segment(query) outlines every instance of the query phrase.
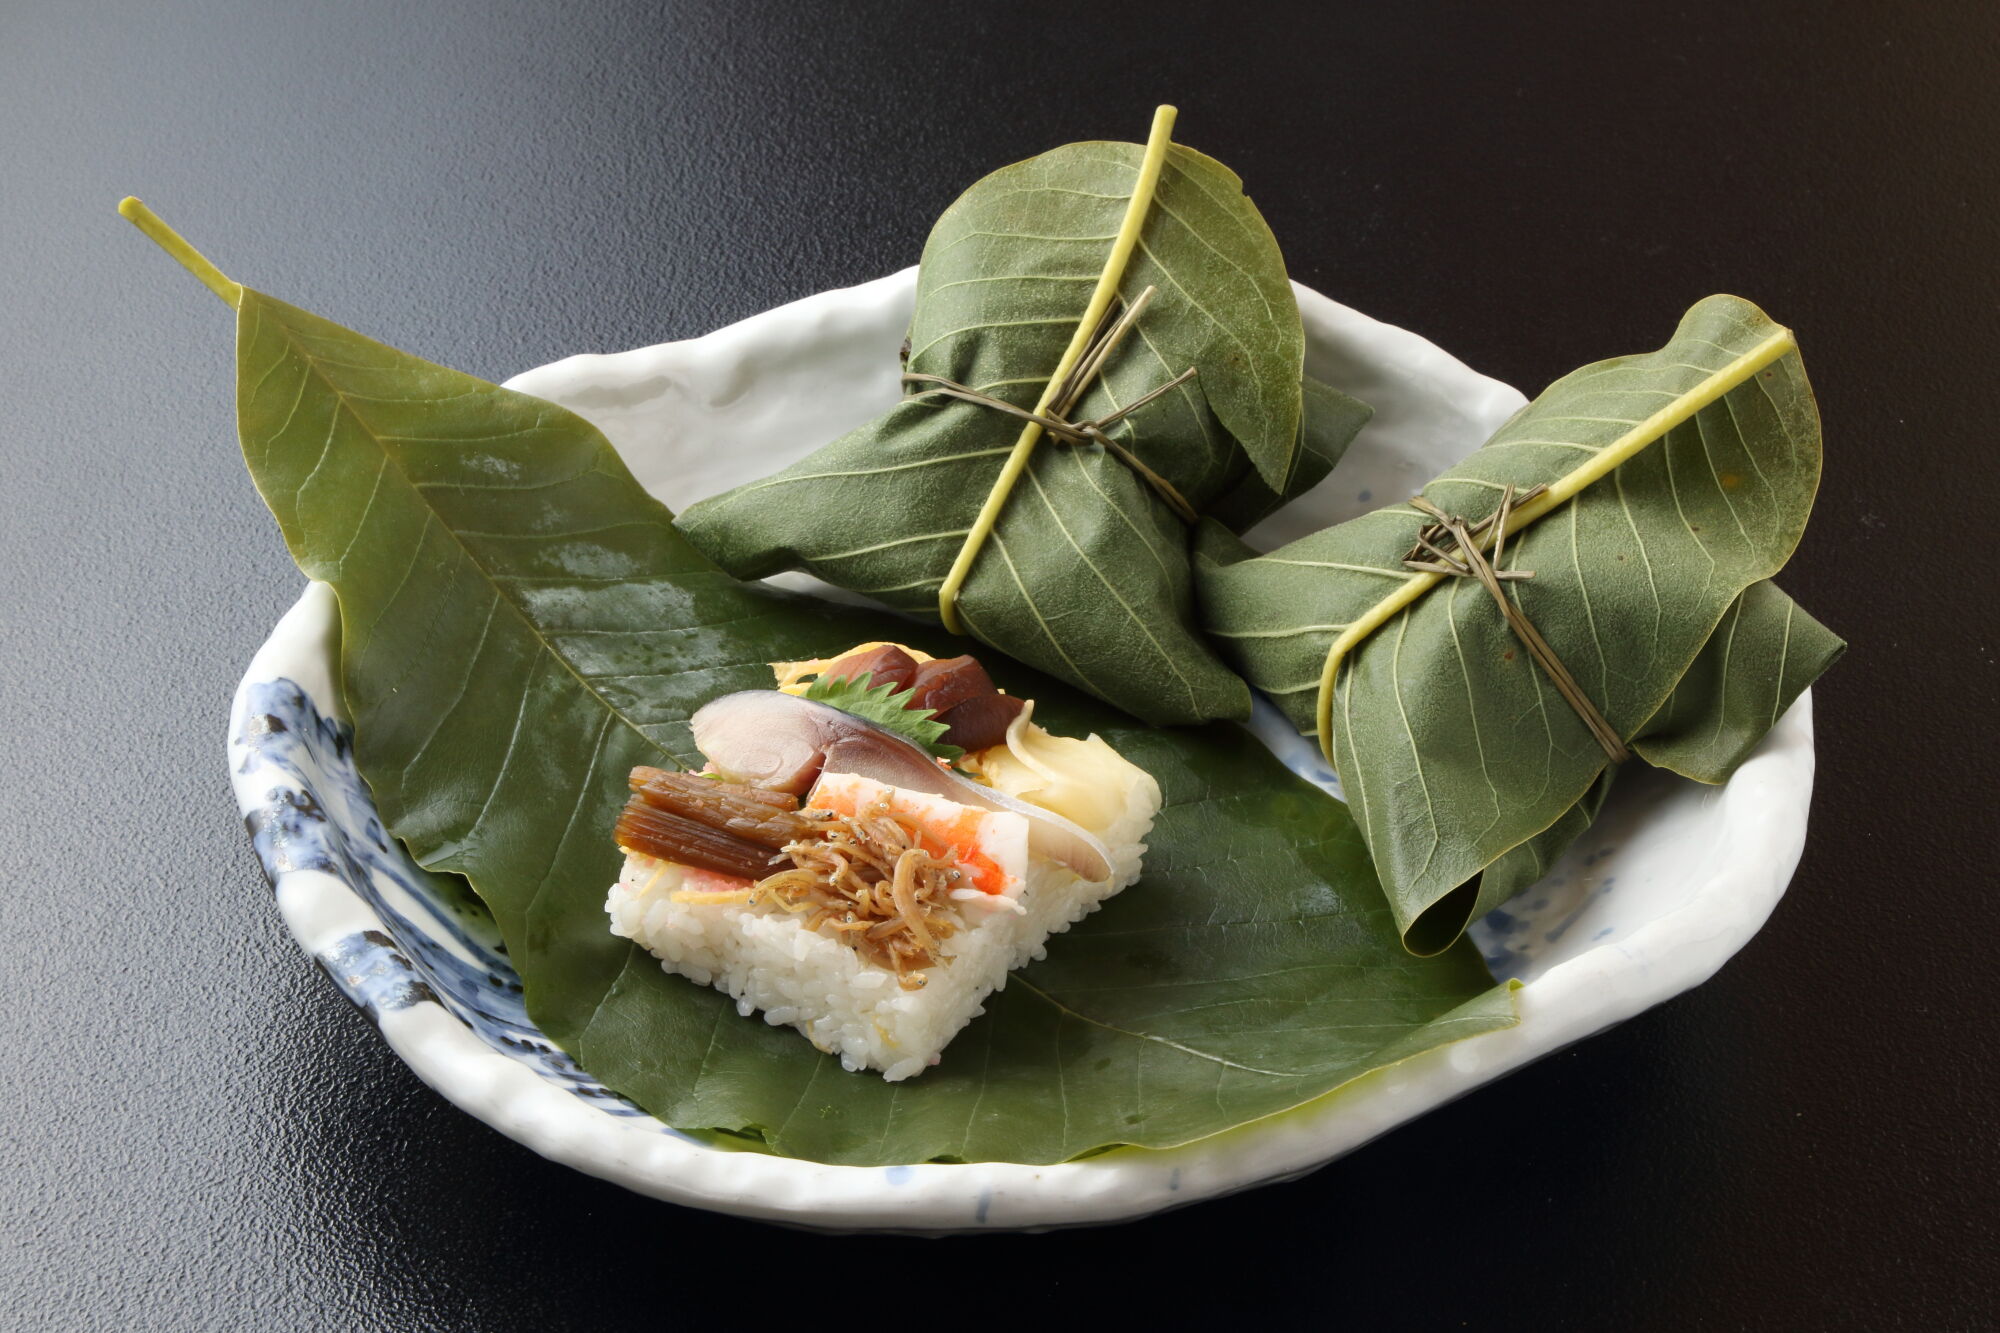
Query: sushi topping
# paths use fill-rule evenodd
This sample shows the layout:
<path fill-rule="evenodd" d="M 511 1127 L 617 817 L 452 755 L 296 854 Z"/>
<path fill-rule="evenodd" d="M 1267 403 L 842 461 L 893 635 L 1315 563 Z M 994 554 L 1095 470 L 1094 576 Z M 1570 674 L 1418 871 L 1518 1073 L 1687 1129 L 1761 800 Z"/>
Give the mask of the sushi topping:
<path fill-rule="evenodd" d="M 865 672 L 856 678 L 823 676 L 808 683 L 801 698 L 822 703 L 872 723 L 915 744 L 937 760 L 958 761 L 965 754 L 962 748 L 945 742 L 946 724 L 933 718 L 932 710 L 909 707 L 911 692 L 907 687 L 899 691 L 895 683 L 873 684 L 871 675 Z"/>
<path fill-rule="evenodd" d="M 939 963 L 938 949 L 963 923 L 950 895 L 974 882 L 952 847 L 926 837 L 921 821 L 884 796 L 846 811 L 801 807 L 793 795 L 703 775 L 691 775 L 641 766 L 630 773 L 631 796 L 616 826 L 620 849 L 702 872 L 705 886 L 676 896 L 688 901 L 737 902 L 807 915 L 806 927 L 842 938 L 871 962 L 895 973 L 904 989 L 915 990 L 926 984 L 920 969 Z"/>
<path fill-rule="evenodd" d="M 865 674 L 870 676 L 872 685 L 892 684 L 898 692 L 912 687 L 920 673 L 920 664 L 906 651 L 895 644 L 881 644 L 868 649 L 852 652 L 836 660 L 821 673 L 825 679 L 857 679 Z M 933 705 L 912 704 L 916 707 L 933 707 Z"/>
<path fill-rule="evenodd" d="M 822 771 L 862 775 L 894 787 L 942 796 L 960 805 L 1020 813 L 1030 821 L 1031 849 L 1040 857 L 1061 862 L 1086 881 L 1100 881 L 1112 875 L 1111 861 L 1101 841 L 1063 816 L 975 782 L 939 765 L 927 752 L 905 738 L 832 707 L 777 690 L 759 690 L 724 695 L 699 708 L 690 721 L 696 744 L 719 772 L 729 779 L 803 795 Z"/>
<path fill-rule="evenodd" d="M 938 947 L 961 928 L 961 918 L 950 896 L 964 878 L 954 859 L 927 852 L 917 822 L 896 811 L 889 800 L 881 798 L 851 815 L 819 810 L 816 833 L 784 847 L 793 867 L 762 878 L 754 887 L 752 901 L 768 901 L 788 912 L 807 915 L 806 928 L 838 935 L 873 963 L 894 972 L 904 990 L 920 989 L 926 981 L 919 969 L 939 963 Z"/>
<path fill-rule="evenodd" d="M 972 656 L 964 655 L 948 659 L 935 659 L 918 665 L 912 687 L 911 707 L 931 710 L 941 713 L 973 698 L 998 693 L 984 669 Z"/>
<path fill-rule="evenodd" d="M 969 654 L 947 659 L 933 659 L 914 666 L 906 708 L 929 711 L 936 722 L 944 724 L 943 742 L 965 751 L 975 751 L 1003 742 L 1012 719 L 1020 713 L 1024 701 L 998 692 L 983 667 Z M 848 658 L 829 669 L 829 675 L 841 669 Z"/>
<path fill-rule="evenodd" d="M 1085 881 L 1102 881 L 1113 873 L 1108 853 L 1097 839 L 1060 815 L 959 775 L 907 736 L 792 689 L 847 688 L 835 670 L 883 671 L 889 681 L 866 689 L 907 702 L 919 695 L 943 707 L 976 744 L 999 746 L 1024 714 L 1025 702 L 999 694 L 971 657 L 920 663 L 895 645 L 876 644 L 825 663 L 797 663 L 779 690 L 740 692 L 712 700 L 690 719 L 695 740 L 716 774 L 690 775 L 643 767 L 631 772 L 632 796 L 618 824 L 618 843 L 628 852 L 730 878 L 732 883 L 683 895 L 687 899 L 803 914 L 809 929 L 841 938 L 912 990 L 925 984 L 921 970 L 941 963 L 940 945 L 962 927 L 961 900 L 1015 904 L 1009 888 L 1025 872 L 995 863 L 983 832 L 996 817 L 1020 830 L 1016 853 L 1066 865 Z M 801 809 L 798 798 L 817 783 L 813 807 Z M 872 794 L 875 786 L 900 793 L 894 800 Z M 957 813 L 939 824 L 935 804 Z M 911 684 L 894 690 L 906 671 Z"/>
<path fill-rule="evenodd" d="M 623 851 L 739 877 L 755 879 L 769 874 L 785 857 L 770 847 L 652 806 L 642 795 L 633 796 L 621 814 L 616 827 L 616 841 Z"/>
<path fill-rule="evenodd" d="M 827 748 L 840 739 L 857 736 L 880 737 L 911 752 L 924 765 L 933 766 L 929 754 L 851 714 L 834 707 L 773 690 L 751 690 L 724 695 L 700 707 L 689 720 L 695 744 L 724 778 L 776 791 L 802 796 L 819 776 Z"/>
<path fill-rule="evenodd" d="M 832 658 L 773 664 L 780 690 L 833 704 L 918 740 L 946 759 L 999 744 L 1025 701 L 999 692 L 978 660 L 968 655 L 938 660 L 896 643 L 866 643 Z M 842 681 L 866 684 L 871 695 L 864 708 L 853 708 L 851 692 L 829 689 Z M 906 712 L 913 717 L 936 722 L 940 727 L 913 727 L 897 720 L 892 712 Z"/>
<path fill-rule="evenodd" d="M 751 879 L 767 876 L 784 859 L 779 849 L 814 830 L 814 821 L 799 813 L 797 798 L 782 792 L 641 766 L 633 770 L 628 781 L 633 793 L 618 821 L 615 838 L 622 849 L 657 859 Z"/>
<path fill-rule="evenodd" d="M 995 692 L 968 699 L 938 714 L 935 720 L 946 725 L 945 741 L 967 751 L 983 750 L 1003 742 L 1014 719 L 1021 714 L 1026 705 L 1021 698 Z"/>
<path fill-rule="evenodd" d="M 798 799 L 790 794 L 701 775 L 692 775 L 641 766 L 632 770 L 629 781 L 636 798 L 652 806 L 775 849 L 811 831 L 810 819 L 800 814 Z"/>

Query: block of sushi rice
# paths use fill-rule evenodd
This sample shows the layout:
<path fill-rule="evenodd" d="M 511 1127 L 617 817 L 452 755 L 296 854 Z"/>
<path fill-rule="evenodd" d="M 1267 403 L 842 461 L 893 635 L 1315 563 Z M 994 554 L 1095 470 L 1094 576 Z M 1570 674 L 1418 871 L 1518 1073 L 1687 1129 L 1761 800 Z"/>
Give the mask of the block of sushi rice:
<path fill-rule="evenodd" d="M 1089 881 L 1061 860 L 1031 851 L 1033 815 L 1014 809 L 988 809 L 852 773 L 825 772 L 815 779 L 800 814 L 811 817 L 864 816 L 895 819 L 951 886 L 929 919 L 939 935 L 917 968 L 858 947 L 868 934 L 852 913 L 809 911 L 758 888 L 751 878 L 657 857 L 628 846 L 623 870 L 606 903 L 612 932 L 643 945 L 668 971 L 728 993 L 743 1015 L 794 1028 L 850 1070 L 875 1070 L 890 1082 L 910 1078 L 938 1062 L 952 1038 L 982 1012 L 986 997 L 1004 986 L 1011 971 L 1043 956 L 1049 941 L 1136 880 L 1161 797 L 1156 781 L 1095 736 L 1082 740 L 1051 735 L 1022 716 L 1009 730 L 1010 740 L 974 754 L 966 765 L 987 789 L 1057 815 L 1095 840 L 1109 874 Z"/>

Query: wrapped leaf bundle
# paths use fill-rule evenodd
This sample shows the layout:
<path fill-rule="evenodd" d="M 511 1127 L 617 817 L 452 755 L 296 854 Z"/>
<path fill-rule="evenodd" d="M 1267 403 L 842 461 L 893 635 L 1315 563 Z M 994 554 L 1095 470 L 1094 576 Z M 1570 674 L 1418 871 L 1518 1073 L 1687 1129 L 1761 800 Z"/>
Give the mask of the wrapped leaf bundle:
<path fill-rule="evenodd" d="M 775 475 L 689 507 L 678 525 L 696 547 L 739 578 L 796 569 L 971 635 L 1154 723 L 1247 717 L 1250 692 L 1201 633 L 1194 617 L 1190 519 L 1198 513 L 1238 532 L 1321 479 L 1367 417 L 1367 408 L 1319 384 L 1302 385 L 1303 328 L 1276 242 L 1233 172 L 1169 139 L 1172 108 L 1162 108 L 1148 144 L 1075 143 L 993 173 L 973 186 L 940 218 L 924 249 L 906 360 L 909 395 L 889 412 Z"/>
<path fill-rule="evenodd" d="M 1532 882 L 1594 818 L 1625 751 L 1704 783 L 1723 782 L 1797 696 L 1845 647 L 1770 582 L 1798 544 L 1818 483 L 1821 453 L 1818 416 L 1792 336 L 1747 301 L 1720 295 L 1695 305 L 1662 350 L 1592 364 L 1556 382 L 1462 463 L 1433 480 L 1413 504 L 1389 506 L 1258 556 L 1216 524 L 1204 529 L 1197 585 L 1205 625 L 1247 680 L 1271 696 L 1302 731 L 1315 731 L 1339 774 L 1409 948 L 1427 954 L 1454 941 L 1470 921 Z M 1538 634 L 1556 666 L 1544 667 L 1526 640 Z"/>

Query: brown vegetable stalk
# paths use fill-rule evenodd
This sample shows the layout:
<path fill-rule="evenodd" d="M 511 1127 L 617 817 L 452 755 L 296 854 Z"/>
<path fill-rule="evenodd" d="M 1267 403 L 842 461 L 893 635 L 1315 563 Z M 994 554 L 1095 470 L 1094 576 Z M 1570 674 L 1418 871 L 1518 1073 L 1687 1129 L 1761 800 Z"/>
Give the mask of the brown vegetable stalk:
<path fill-rule="evenodd" d="M 616 828 L 616 841 L 622 849 L 658 859 L 755 880 L 791 865 L 790 858 L 770 846 L 652 806 L 642 795 L 634 795 L 621 813 Z"/>
<path fill-rule="evenodd" d="M 790 794 L 716 779 L 640 766 L 632 770 L 629 782 L 637 797 L 656 808 L 773 848 L 808 834 L 814 826 L 812 821 L 798 812 L 798 800 Z"/>

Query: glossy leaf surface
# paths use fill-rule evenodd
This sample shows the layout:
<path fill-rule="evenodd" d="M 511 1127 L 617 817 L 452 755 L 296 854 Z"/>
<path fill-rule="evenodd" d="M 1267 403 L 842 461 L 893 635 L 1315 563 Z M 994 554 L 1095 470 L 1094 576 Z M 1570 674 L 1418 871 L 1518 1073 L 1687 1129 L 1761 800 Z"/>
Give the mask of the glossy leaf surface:
<path fill-rule="evenodd" d="M 906 1084 L 845 1072 L 796 1033 L 741 1016 L 722 994 L 664 974 L 650 955 L 608 931 L 603 899 L 621 864 L 610 835 L 632 765 L 694 762 L 685 719 L 716 694 L 770 683 L 766 661 L 821 658 L 868 639 L 939 640 L 913 625 L 736 583 L 694 552 L 594 428 L 564 410 L 402 354 L 248 289 L 238 297 L 241 428 L 246 459 L 303 570 L 335 586 L 342 611 L 341 673 L 359 761 L 387 825 L 427 867 L 464 873 L 490 907 L 525 984 L 529 1013 L 592 1073 L 674 1126 L 756 1133 L 778 1152 L 856 1164 L 950 1157 L 1053 1162 L 1114 1143 L 1179 1144 L 1290 1107 L 1412 1052 L 1513 1022 L 1511 1003 L 1468 947 L 1431 961 L 1405 955 L 1346 808 L 1290 775 L 1240 728 L 1155 732 L 993 655 L 985 660 L 1000 685 L 1039 700 L 1037 718 L 1064 732 L 1098 730 L 1159 779 L 1168 796 L 1142 881 L 1053 945 L 948 1050 L 945 1064 Z"/>

